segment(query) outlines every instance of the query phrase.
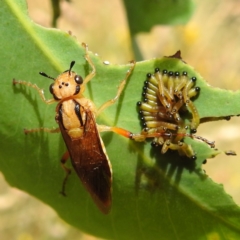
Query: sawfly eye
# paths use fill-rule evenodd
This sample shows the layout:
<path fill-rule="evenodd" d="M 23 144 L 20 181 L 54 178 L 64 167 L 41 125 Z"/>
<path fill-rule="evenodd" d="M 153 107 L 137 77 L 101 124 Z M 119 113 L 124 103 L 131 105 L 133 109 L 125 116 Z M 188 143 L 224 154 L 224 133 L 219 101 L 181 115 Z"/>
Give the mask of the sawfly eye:
<path fill-rule="evenodd" d="M 53 89 L 53 85 L 55 84 L 51 84 L 49 88 L 50 93 L 54 95 Z"/>
<path fill-rule="evenodd" d="M 78 94 L 80 90 L 80 86 L 78 85 L 77 84 L 74 95 L 77 95 Z"/>
<path fill-rule="evenodd" d="M 76 75 L 74 78 L 75 82 L 78 84 L 82 84 L 83 82 L 83 80 L 81 76 L 80 75 Z"/>

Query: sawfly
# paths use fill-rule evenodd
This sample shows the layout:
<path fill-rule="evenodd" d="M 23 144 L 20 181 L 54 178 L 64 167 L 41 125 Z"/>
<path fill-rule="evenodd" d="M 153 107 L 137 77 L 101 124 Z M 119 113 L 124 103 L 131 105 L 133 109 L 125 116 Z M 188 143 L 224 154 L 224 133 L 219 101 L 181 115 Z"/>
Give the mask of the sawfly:
<path fill-rule="evenodd" d="M 92 70 L 84 79 L 72 70 L 76 61 L 71 61 L 69 69 L 65 71 L 56 78 L 50 77 L 45 72 L 40 72 L 41 75 L 54 81 L 50 86 L 50 92 L 54 99 L 46 100 L 43 91 L 35 84 L 19 80 L 13 79 L 13 85 L 20 84 L 28 86 L 37 90 L 43 101 L 48 104 L 57 102 L 55 119 L 60 128 L 52 129 L 45 128 L 25 130 L 25 134 L 38 131 L 53 132 L 61 132 L 68 150 L 61 158 L 61 164 L 66 173 L 66 176 L 63 182 L 61 194 L 65 195 L 65 185 L 71 170 L 65 166 L 66 161 L 70 158 L 73 166 L 78 176 L 85 187 L 100 210 L 106 214 L 110 212 L 112 199 L 111 195 L 112 187 L 112 168 L 99 132 L 108 131 L 114 132 L 132 139 L 133 134 L 125 129 L 100 125 L 96 124 L 96 118 L 102 111 L 116 102 L 121 94 L 123 90 L 127 80 L 131 74 L 135 66 L 135 62 L 131 62 L 131 65 L 124 79 L 119 86 L 116 97 L 106 102 L 98 109 L 91 100 L 84 97 L 83 95 L 86 85 L 96 74 L 96 69 L 89 55 L 87 44 L 83 43 L 85 50 L 85 58 Z"/>

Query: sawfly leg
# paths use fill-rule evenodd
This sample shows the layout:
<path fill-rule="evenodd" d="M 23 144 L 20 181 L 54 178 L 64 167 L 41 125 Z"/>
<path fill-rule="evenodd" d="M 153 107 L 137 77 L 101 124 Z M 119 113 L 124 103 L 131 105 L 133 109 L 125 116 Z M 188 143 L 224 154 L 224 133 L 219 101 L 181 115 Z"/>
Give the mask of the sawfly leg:
<path fill-rule="evenodd" d="M 60 192 L 63 196 L 66 196 L 65 189 L 66 184 L 69 176 L 71 173 L 71 169 L 65 166 L 65 164 L 69 158 L 70 156 L 68 151 L 66 151 L 63 155 L 61 159 L 61 165 L 66 174 L 65 178 L 64 179 L 62 184 L 62 188 Z"/>

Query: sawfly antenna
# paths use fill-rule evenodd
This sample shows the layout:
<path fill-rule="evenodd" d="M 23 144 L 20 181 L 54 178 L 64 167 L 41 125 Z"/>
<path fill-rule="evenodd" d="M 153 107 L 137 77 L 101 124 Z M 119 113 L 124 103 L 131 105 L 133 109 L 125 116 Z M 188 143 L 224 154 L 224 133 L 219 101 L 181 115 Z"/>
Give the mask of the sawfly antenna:
<path fill-rule="evenodd" d="M 75 64 L 75 61 L 73 61 L 70 63 L 70 67 L 68 71 L 69 72 L 69 76 L 70 74 L 72 69 Z"/>
<path fill-rule="evenodd" d="M 50 76 L 43 72 L 39 72 L 39 74 L 47 78 L 51 79 L 55 81 L 55 78 L 51 77 Z"/>

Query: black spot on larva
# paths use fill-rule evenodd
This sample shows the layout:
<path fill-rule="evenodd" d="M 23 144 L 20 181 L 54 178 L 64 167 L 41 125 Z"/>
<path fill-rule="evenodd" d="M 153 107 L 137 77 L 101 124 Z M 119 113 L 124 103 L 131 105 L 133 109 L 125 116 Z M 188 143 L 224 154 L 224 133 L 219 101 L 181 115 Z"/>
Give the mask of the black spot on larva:
<path fill-rule="evenodd" d="M 200 92 L 201 88 L 199 87 L 195 87 L 195 91 L 198 92 Z"/>
<path fill-rule="evenodd" d="M 197 159 L 196 155 L 194 155 L 190 158 L 193 160 L 196 160 Z"/>
<path fill-rule="evenodd" d="M 146 77 L 149 78 L 151 78 L 152 74 L 151 76 L 151 73 L 147 73 Z"/>
<path fill-rule="evenodd" d="M 191 133 L 196 133 L 198 131 L 195 129 L 191 129 Z"/>
<path fill-rule="evenodd" d="M 194 82 L 196 82 L 197 78 L 196 77 L 192 77 L 191 80 Z"/>
<path fill-rule="evenodd" d="M 159 68 L 155 68 L 155 73 L 160 72 L 160 69 Z"/>
<path fill-rule="evenodd" d="M 171 71 L 169 71 L 168 74 L 168 76 L 173 76 L 175 74 Z"/>
<path fill-rule="evenodd" d="M 143 131 L 146 132 L 150 129 L 148 128 L 144 128 Z"/>
<path fill-rule="evenodd" d="M 177 77 L 181 74 L 177 71 L 175 73 L 176 78 Z"/>

